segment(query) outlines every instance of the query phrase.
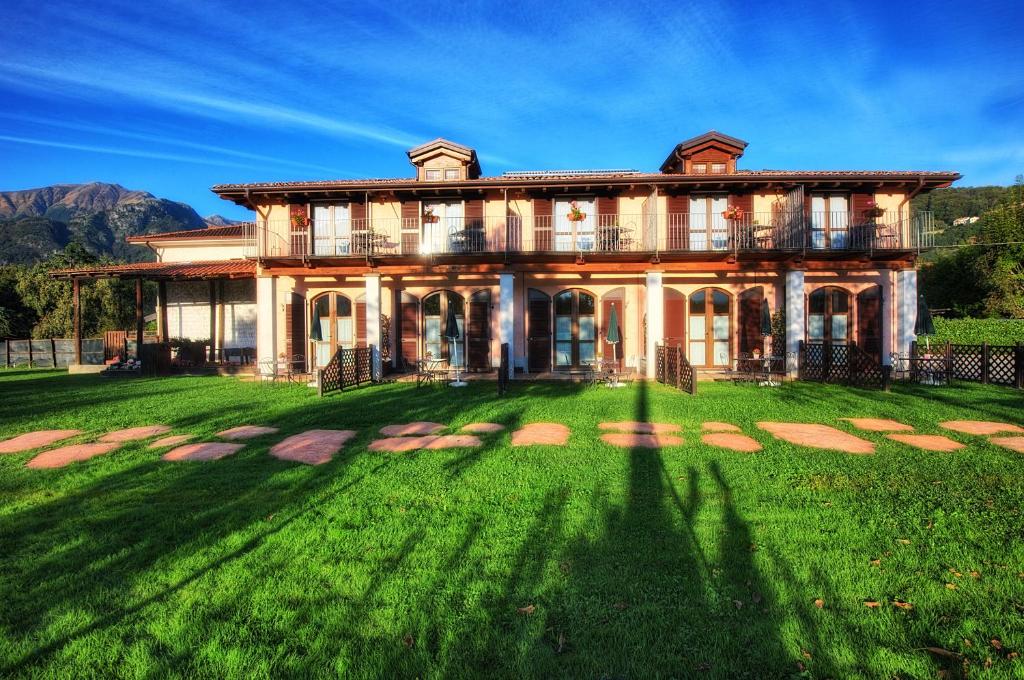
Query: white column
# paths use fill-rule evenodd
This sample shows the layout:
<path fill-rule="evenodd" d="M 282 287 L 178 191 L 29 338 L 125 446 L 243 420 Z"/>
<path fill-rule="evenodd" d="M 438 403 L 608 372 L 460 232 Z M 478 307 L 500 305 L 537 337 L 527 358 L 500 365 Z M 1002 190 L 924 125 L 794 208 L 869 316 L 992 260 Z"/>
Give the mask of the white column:
<path fill-rule="evenodd" d="M 257 288 L 256 292 L 257 304 L 257 356 L 259 362 L 268 361 L 276 361 L 276 277 L 258 277 L 257 282 Z"/>
<path fill-rule="evenodd" d="M 379 274 L 369 274 L 365 276 L 366 296 L 366 327 L 365 331 L 367 345 L 373 347 L 371 362 L 373 379 L 378 380 L 382 377 L 381 354 L 381 326 L 380 322 L 381 308 L 381 283 Z"/>
<path fill-rule="evenodd" d="M 786 352 L 791 354 L 792 358 L 787 359 L 787 375 L 794 378 L 798 368 L 798 360 L 795 356 L 799 349 L 799 344 L 805 337 L 804 271 L 800 270 L 791 270 L 786 272 Z"/>
<path fill-rule="evenodd" d="M 514 326 L 514 273 L 500 273 L 499 278 L 500 285 L 499 304 L 499 343 L 507 343 L 509 347 L 509 378 L 513 377 L 514 373 L 515 359 Z"/>
<path fill-rule="evenodd" d="M 912 342 L 916 339 L 915 331 L 917 312 L 917 273 L 915 269 L 900 270 L 897 274 L 897 344 L 896 351 L 902 355 L 909 354 Z"/>
<path fill-rule="evenodd" d="M 646 376 L 652 379 L 656 377 L 656 348 L 664 339 L 664 305 L 663 276 L 662 272 L 646 272 L 646 305 L 647 337 L 645 350 L 646 358 Z"/>
<path fill-rule="evenodd" d="M 883 365 L 891 365 L 891 355 L 893 351 L 893 344 L 894 292 L 892 282 L 892 272 L 888 270 L 883 270 L 881 284 L 882 308 L 881 348 Z"/>

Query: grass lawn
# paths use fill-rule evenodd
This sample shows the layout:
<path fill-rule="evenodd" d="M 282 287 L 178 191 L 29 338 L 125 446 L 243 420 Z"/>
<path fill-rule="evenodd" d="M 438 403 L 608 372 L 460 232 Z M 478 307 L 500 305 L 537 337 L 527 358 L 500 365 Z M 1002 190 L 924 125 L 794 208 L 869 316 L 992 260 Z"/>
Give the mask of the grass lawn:
<path fill-rule="evenodd" d="M 995 387 L 897 388 L 890 394 L 803 383 L 775 389 L 702 383 L 695 398 L 655 384 L 614 390 L 558 384 L 515 384 L 508 398 L 496 398 L 493 383 L 477 383 L 461 391 L 399 384 L 359 389 L 320 400 L 304 386 L 267 387 L 216 377 L 118 381 L 39 370 L 0 372 L 0 439 L 40 428 L 81 428 L 94 434 L 126 426 L 163 423 L 207 439 L 221 429 L 244 423 L 279 426 L 281 433 L 252 440 L 239 454 L 209 463 L 168 463 L 143 442 L 59 470 L 25 469 L 30 454 L 0 455 L 0 676 L 81 676 L 632 677 L 934 677 L 942 668 L 979 677 L 1022 677 L 1024 644 L 1024 457 L 976 437 L 943 431 L 937 423 L 951 418 L 1024 422 L 1024 394 Z M 428 419 L 446 424 L 562 422 L 573 428 L 568 446 L 511 448 L 508 432 L 485 436 L 483 448 L 389 454 L 366 451 L 380 425 Z M 877 442 L 877 454 L 860 456 L 795 447 L 755 428 L 758 420 L 825 423 Z M 284 436 L 312 428 L 356 429 L 360 433 L 331 462 L 315 467 L 275 460 L 266 451 Z M 686 445 L 654 451 L 617 449 L 599 441 L 599 421 L 647 420 L 682 424 Z M 889 417 L 969 444 L 955 453 L 928 453 L 840 423 L 845 416 Z M 732 421 L 765 446 L 756 454 L 733 453 L 700 444 L 699 425 L 706 420 Z M 931 646 L 963 658 L 926 651 Z"/>

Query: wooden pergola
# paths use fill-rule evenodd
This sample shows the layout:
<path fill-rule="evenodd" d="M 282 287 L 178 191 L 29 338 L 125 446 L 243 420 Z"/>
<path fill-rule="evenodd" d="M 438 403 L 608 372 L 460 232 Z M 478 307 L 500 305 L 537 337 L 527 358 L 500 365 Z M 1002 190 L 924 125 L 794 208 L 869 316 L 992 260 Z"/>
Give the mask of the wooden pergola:
<path fill-rule="evenodd" d="M 159 337 L 160 341 L 167 341 L 167 299 L 166 284 L 170 281 L 208 281 L 210 288 L 210 318 L 211 330 L 216 326 L 217 282 L 226 279 L 255 279 L 256 267 L 255 262 L 248 260 L 211 261 L 164 263 L 160 262 L 108 265 L 58 270 L 51 273 L 54 278 L 71 280 L 73 299 L 73 332 L 76 364 L 81 364 L 81 316 L 80 285 L 83 280 L 116 278 L 135 281 L 135 336 L 137 351 L 141 357 L 144 327 L 143 296 L 143 281 L 153 281 L 158 284 L 157 301 Z M 211 350 L 214 343 L 211 334 Z"/>

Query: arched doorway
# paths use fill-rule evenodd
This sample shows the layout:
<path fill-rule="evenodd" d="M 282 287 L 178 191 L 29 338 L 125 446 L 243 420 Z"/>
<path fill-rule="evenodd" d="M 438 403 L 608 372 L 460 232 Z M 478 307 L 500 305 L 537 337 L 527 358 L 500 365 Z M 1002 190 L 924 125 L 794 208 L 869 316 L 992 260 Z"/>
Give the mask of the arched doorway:
<path fill-rule="evenodd" d="M 581 289 L 570 289 L 560 292 L 553 298 L 555 341 L 555 367 L 561 369 L 568 369 L 592 364 L 595 358 L 596 342 L 596 301 L 594 295 Z"/>
<path fill-rule="evenodd" d="M 731 298 L 725 291 L 715 288 L 704 288 L 690 295 L 688 309 L 689 313 L 688 356 L 690 363 L 694 366 L 708 368 L 725 368 L 731 366 Z"/>
<path fill-rule="evenodd" d="M 831 285 L 818 289 L 811 293 L 808 300 L 807 340 L 811 342 L 818 342 L 829 345 L 846 345 L 850 338 L 850 294 L 843 289 Z"/>
<path fill-rule="evenodd" d="M 467 368 L 471 371 L 491 371 L 490 347 L 491 343 L 491 294 L 490 290 L 484 289 L 471 294 L 469 305 L 469 320 L 467 330 Z"/>
<path fill-rule="evenodd" d="M 881 360 L 882 354 L 882 295 L 881 286 L 875 285 L 864 290 L 857 295 L 857 335 L 859 347 L 877 360 Z"/>
<path fill-rule="evenodd" d="M 601 356 L 603 365 L 610 366 L 614 363 L 617 370 L 621 370 L 624 362 L 623 358 L 625 343 L 625 326 L 624 322 L 625 308 L 625 287 L 620 287 L 607 292 L 601 299 L 601 326 L 600 330 L 601 348 Z M 619 342 L 614 346 L 607 342 L 608 333 L 610 329 L 610 319 L 614 307 L 617 319 Z"/>
<path fill-rule="evenodd" d="M 764 299 L 764 289 L 760 286 L 744 290 L 739 297 L 738 319 L 739 329 L 739 352 L 743 354 L 752 354 L 754 350 L 763 351 L 764 347 L 764 337 L 761 332 L 761 310 Z"/>
<path fill-rule="evenodd" d="M 424 297 L 422 305 L 423 324 L 424 356 L 437 360 L 448 360 L 465 366 L 465 310 L 464 299 L 459 295 L 451 291 L 436 291 Z M 449 309 L 454 311 L 460 339 L 456 357 L 455 348 L 449 338 L 444 336 Z"/>
<path fill-rule="evenodd" d="M 528 293 L 527 326 L 527 342 L 528 368 L 531 373 L 536 373 L 549 371 L 551 367 L 551 298 L 540 290 L 530 289 Z"/>
<path fill-rule="evenodd" d="M 324 368 L 337 351 L 342 348 L 348 349 L 356 346 L 356 326 L 354 314 L 354 306 L 350 298 L 341 293 L 329 292 L 315 297 L 311 303 L 311 335 L 316 327 L 319 331 L 319 339 L 310 338 L 315 368 Z"/>
<path fill-rule="evenodd" d="M 663 330 L 664 346 L 669 347 L 685 347 L 686 327 L 686 297 L 679 291 L 669 288 L 664 288 L 664 323 Z"/>

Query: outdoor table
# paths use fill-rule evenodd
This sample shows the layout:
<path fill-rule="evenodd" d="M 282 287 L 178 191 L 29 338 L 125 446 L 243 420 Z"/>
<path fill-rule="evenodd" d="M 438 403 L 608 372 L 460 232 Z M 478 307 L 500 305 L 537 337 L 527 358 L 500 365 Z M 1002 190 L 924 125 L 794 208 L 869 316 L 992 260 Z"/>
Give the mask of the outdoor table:
<path fill-rule="evenodd" d="M 777 361 L 784 361 L 786 357 L 779 355 L 769 355 L 765 354 L 760 359 L 764 379 L 759 382 L 759 386 L 764 386 L 773 387 L 781 384 L 773 380 L 771 370 L 772 362 Z"/>

